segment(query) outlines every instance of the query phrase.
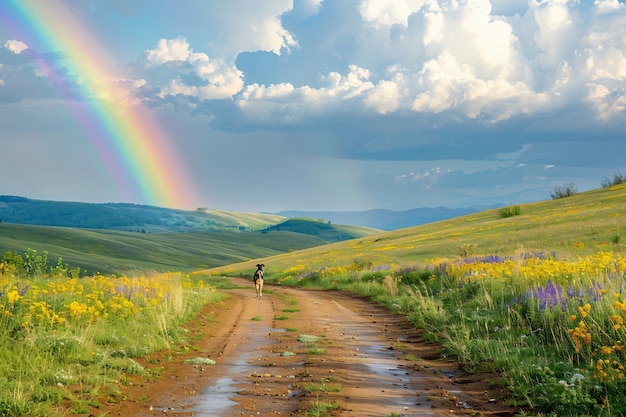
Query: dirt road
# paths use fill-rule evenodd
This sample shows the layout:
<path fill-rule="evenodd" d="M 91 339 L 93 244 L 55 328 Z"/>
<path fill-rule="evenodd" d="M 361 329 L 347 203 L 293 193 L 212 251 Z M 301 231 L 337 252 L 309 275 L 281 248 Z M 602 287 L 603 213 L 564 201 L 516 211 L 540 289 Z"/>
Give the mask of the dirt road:
<path fill-rule="evenodd" d="M 245 288 L 227 291 L 231 297 L 220 305 L 208 306 L 198 319 L 189 324 L 189 337 L 197 348 L 180 355 L 164 352 L 152 355 L 140 363 L 147 368 L 163 367 L 160 377 L 151 382 L 137 380 L 123 389 L 125 399 L 94 410 L 94 415 L 121 416 L 235 416 L 304 415 L 325 406 L 332 408 L 325 415 L 374 416 L 513 415 L 513 410 L 503 405 L 503 393 L 491 382 L 496 380 L 493 375 L 465 376 L 454 362 L 442 360 L 436 346 L 426 344 L 418 332 L 403 318 L 363 298 L 339 292 L 286 288 L 266 285 L 264 296 L 257 299 L 250 280 L 233 278 L 233 282 Z M 185 365 L 184 360 L 198 357 L 215 360 L 215 365 Z"/>

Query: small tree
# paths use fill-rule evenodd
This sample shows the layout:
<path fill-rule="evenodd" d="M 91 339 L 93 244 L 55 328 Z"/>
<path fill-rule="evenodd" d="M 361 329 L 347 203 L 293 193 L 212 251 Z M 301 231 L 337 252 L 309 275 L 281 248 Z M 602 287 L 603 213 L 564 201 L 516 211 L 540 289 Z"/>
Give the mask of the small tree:
<path fill-rule="evenodd" d="M 578 193 L 577 189 L 573 182 L 568 184 L 560 185 L 556 185 L 553 187 L 553 191 L 550 195 L 553 200 L 572 196 Z"/>
<path fill-rule="evenodd" d="M 616 171 L 613 176 L 613 180 L 605 177 L 601 182 L 601 184 L 603 188 L 607 188 L 612 186 L 621 184 L 626 182 L 626 173 L 622 174 L 618 171 Z"/>

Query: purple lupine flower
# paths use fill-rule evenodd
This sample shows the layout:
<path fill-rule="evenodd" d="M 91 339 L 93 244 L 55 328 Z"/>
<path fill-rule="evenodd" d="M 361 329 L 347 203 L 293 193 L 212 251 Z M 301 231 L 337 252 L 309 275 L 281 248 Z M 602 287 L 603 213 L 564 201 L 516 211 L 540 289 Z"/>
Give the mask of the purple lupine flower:
<path fill-rule="evenodd" d="M 545 290 L 546 298 L 546 302 L 548 307 L 554 307 L 555 304 L 556 306 L 556 290 L 554 285 L 552 281 L 548 279 L 548 284 L 547 282 Z"/>
<path fill-rule="evenodd" d="M 576 296 L 575 291 L 573 285 L 574 284 L 570 284 L 568 288 L 567 293 L 568 298 L 574 298 Z"/>
<path fill-rule="evenodd" d="M 526 297 L 529 298 L 533 297 L 537 299 L 539 303 L 539 307 L 540 311 L 544 311 L 548 308 L 552 308 L 559 305 L 563 312 L 566 310 L 567 299 L 563 295 L 563 291 L 561 285 L 555 285 L 550 279 L 544 288 L 540 286 L 536 289 L 532 289 L 526 293 Z"/>
<path fill-rule="evenodd" d="M 588 288 L 588 294 L 591 299 L 595 302 L 596 302 L 601 298 L 601 294 L 599 284 L 596 284 L 595 286 Z"/>
<path fill-rule="evenodd" d="M 484 260 L 485 263 L 502 263 L 507 259 L 506 257 L 502 257 L 498 255 L 488 255 Z"/>
<path fill-rule="evenodd" d="M 547 299 L 546 294 L 541 286 L 537 290 L 537 298 L 539 301 L 539 307 L 540 311 L 544 311 L 546 309 L 547 303 Z"/>
<path fill-rule="evenodd" d="M 388 265 L 379 265 L 372 268 L 372 272 L 377 272 L 390 270 L 390 266 Z"/>
<path fill-rule="evenodd" d="M 534 289 L 530 289 L 532 290 L 527 290 L 525 295 L 525 299 L 529 299 L 535 297 L 536 295 L 534 291 Z"/>

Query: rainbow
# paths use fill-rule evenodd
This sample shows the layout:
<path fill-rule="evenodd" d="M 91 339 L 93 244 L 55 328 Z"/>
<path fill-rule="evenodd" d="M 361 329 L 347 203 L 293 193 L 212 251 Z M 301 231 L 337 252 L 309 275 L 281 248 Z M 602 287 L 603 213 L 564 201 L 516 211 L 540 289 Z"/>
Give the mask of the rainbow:
<path fill-rule="evenodd" d="M 77 80 L 78 90 L 56 74 L 59 69 L 49 68 L 41 54 L 37 60 L 39 67 L 70 108 L 76 119 L 104 162 L 117 187 L 128 201 L 165 207 L 191 209 L 199 200 L 195 186 L 171 139 L 157 121 L 154 111 L 150 109 L 136 96 L 123 78 L 116 75 L 117 69 L 111 55 L 77 16 L 59 0 L 26 1 L 20 0 L 3 0 L 0 4 L 0 22 L 18 37 L 29 45 L 29 51 L 34 46 L 39 50 L 63 54 L 66 58 L 64 62 L 65 70 Z"/>

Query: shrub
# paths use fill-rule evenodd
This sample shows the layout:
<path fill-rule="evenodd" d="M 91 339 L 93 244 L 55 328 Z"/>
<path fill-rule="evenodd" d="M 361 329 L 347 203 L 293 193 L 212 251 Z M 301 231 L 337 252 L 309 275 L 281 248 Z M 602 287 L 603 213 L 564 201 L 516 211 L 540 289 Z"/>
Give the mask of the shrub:
<path fill-rule="evenodd" d="M 38 255 L 36 250 L 28 248 L 24 256 L 13 252 L 5 252 L 0 262 L 0 274 L 8 274 L 23 277 L 31 277 L 50 274 L 54 276 L 65 276 L 69 278 L 80 278 L 80 267 L 76 267 L 72 268 L 63 262 L 61 257 L 58 258 L 57 264 L 54 268 L 49 265 L 48 252 L 44 251 L 42 255 Z"/>
<path fill-rule="evenodd" d="M 461 257 L 465 258 L 473 256 L 475 253 L 478 245 L 476 244 L 463 244 L 462 246 L 458 247 L 458 252 Z"/>
<path fill-rule="evenodd" d="M 369 271 L 362 274 L 361 279 L 364 282 L 368 282 L 372 283 L 374 282 L 378 283 L 382 283 L 385 277 L 387 276 L 388 272 L 384 271 L 372 272 Z"/>
<path fill-rule="evenodd" d="M 502 218 L 507 218 L 520 215 L 521 213 L 521 209 L 519 205 L 515 205 L 515 206 L 504 207 L 499 209 L 499 217 Z"/>
<path fill-rule="evenodd" d="M 622 184 L 626 182 L 626 173 L 622 174 L 618 171 L 616 171 L 613 175 L 613 179 L 605 178 L 601 181 L 601 184 L 603 188 L 608 188 L 612 186 Z"/>
<path fill-rule="evenodd" d="M 411 285 L 418 285 L 422 283 L 427 281 L 434 277 L 438 279 L 439 273 L 436 269 L 435 271 L 416 269 L 405 269 L 397 272 L 399 279 L 402 284 Z"/>
<path fill-rule="evenodd" d="M 560 185 L 555 185 L 551 194 L 550 195 L 553 200 L 572 196 L 578 193 L 577 189 L 573 182 L 568 184 Z"/>

